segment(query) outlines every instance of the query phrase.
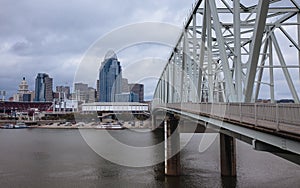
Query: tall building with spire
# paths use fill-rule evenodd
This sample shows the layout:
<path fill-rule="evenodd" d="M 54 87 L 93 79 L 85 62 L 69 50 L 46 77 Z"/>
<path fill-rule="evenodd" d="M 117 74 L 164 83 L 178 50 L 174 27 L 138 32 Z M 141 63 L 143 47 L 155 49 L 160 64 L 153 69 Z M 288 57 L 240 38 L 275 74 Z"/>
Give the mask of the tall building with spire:
<path fill-rule="evenodd" d="M 23 79 L 19 85 L 18 93 L 20 93 L 24 94 L 29 92 L 29 88 L 28 90 L 29 87 L 27 82 L 24 76 Z"/>
<path fill-rule="evenodd" d="M 118 60 L 116 55 L 114 51 L 110 50 L 111 51 L 108 51 L 101 65 L 101 67 L 99 71 L 99 92 L 100 90 L 99 98 L 99 102 L 113 102 L 117 101 L 115 96 L 122 93 L 122 76 L 120 63 Z"/>
<path fill-rule="evenodd" d="M 12 100 L 17 101 L 22 101 L 27 102 L 31 101 L 31 97 L 32 93 L 33 92 L 29 91 L 29 87 L 27 82 L 24 76 L 20 84 L 19 85 L 18 92 L 13 97 L 14 99 Z"/>
<path fill-rule="evenodd" d="M 43 102 L 48 101 L 53 101 L 53 79 L 49 77 L 49 75 L 45 73 L 38 73 L 38 74 L 35 81 L 35 101 Z"/>

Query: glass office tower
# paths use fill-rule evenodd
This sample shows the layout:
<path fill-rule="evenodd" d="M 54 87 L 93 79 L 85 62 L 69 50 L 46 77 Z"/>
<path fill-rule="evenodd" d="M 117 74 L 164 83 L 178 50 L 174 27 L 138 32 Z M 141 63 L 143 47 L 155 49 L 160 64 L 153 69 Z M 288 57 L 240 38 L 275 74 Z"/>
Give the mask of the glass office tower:
<path fill-rule="evenodd" d="M 44 102 L 49 101 L 53 101 L 53 79 L 48 76 L 50 75 L 43 73 L 38 73 L 37 78 L 36 76 L 35 87 L 35 101 Z"/>
<path fill-rule="evenodd" d="M 120 94 L 122 91 L 122 76 L 120 63 L 118 60 L 116 55 L 114 51 L 110 50 L 111 51 L 108 51 L 101 65 L 101 67 L 99 73 L 99 92 L 100 90 L 99 98 L 99 102 L 114 102 L 117 100 L 116 99 L 115 95 Z"/>

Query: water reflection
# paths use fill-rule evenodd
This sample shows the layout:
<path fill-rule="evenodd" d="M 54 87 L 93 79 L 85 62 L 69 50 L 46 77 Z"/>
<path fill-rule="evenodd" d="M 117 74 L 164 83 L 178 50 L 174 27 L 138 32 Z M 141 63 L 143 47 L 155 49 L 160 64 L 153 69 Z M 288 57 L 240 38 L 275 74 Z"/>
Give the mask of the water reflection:
<path fill-rule="evenodd" d="M 202 153 L 198 151 L 201 135 L 194 136 L 190 143 L 181 152 L 181 161 L 182 175 L 179 177 L 168 177 L 164 175 L 164 164 L 162 163 L 152 166 L 136 168 L 117 165 L 100 157 L 85 143 L 78 131 L 72 130 L 49 130 L 33 129 L 31 130 L 0 130 L 0 183 L 1 187 L 29 187 L 33 188 L 72 187 L 170 187 L 284 187 L 300 187 L 300 167 L 291 163 L 286 161 L 271 154 L 252 150 L 251 146 L 238 142 L 237 145 L 237 178 L 222 178 L 220 174 L 218 138 L 208 150 Z M 116 138 L 120 133 L 120 139 L 130 138 L 135 143 L 149 144 L 150 145 L 161 141 L 163 134 L 159 134 L 147 133 L 140 137 L 129 131 L 113 133 Z M 139 153 L 133 155 L 135 160 L 144 160 Z M 156 157 L 158 153 L 150 153 L 151 157 Z M 109 143 L 104 143 L 104 147 L 110 147 Z M 184 139 L 185 135 L 181 133 L 181 138 Z"/>

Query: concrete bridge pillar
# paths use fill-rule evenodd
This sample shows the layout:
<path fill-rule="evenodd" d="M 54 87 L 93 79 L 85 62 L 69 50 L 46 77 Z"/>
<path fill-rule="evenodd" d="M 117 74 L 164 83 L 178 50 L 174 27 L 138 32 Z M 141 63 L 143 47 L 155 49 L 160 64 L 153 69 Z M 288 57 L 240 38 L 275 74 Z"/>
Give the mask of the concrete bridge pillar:
<path fill-rule="evenodd" d="M 180 137 L 179 128 L 177 129 L 179 122 L 179 117 L 172 114 L 167 114 L 165 121 L 165 128 L 164 126 L 165 132 L 165 174 L 171 176 L 179 176 L 181 167 L 180 162 Z"/>
<path fill-rule="evenodd" d="M 155 130 L 157 125 L 156 124 L 156 115 L 153 114 L 152 117 L 152 122 L 151 120 L 152 126 L 152 130 Z"/>
<path fill-rule="evenodd" d="M 234 138 L 230 136 L 220 133 L 220 150 L 221 168 L 221 175 L 224 176 L 228 176 L 235 177 L 236 175 L 236 142 Z"/>

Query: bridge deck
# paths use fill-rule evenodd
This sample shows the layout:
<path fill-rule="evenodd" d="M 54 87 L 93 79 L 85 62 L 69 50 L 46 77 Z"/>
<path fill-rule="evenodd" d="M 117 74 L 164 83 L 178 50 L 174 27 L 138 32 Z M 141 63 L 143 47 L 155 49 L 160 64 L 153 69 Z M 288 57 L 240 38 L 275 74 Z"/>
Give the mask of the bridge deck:
<path fill-rule="evenodd" d="M 180 103 L 173 103 L 171 104 L 167 104 L 166 108 L 175 109 L 181 111 L 189 112 L 190 113 L 213 118 L 256 129 L 264 131 L 270 132 L 277 135 L 288 136 L 295 139 L 300 140 L 300 104 L 266 104 L 244 103 Z"/>
<path fill-rule="evenodd" d="M 191 118 L 197 121 L 207 122 L 207 125 L 214 125 L 209 127 L 218 130 L 233 137 L 240 138 L 246 138 L 251 140 L 252 144 L 258 141 L 280 149 L 285 152 L 291 152 L 300 155 L 300 119 L 298 118 L 299 114 L 299 104 L 259 104 L 237 103 L 215 103 L 217 104 L 209 103 L 173 103 L 171 104 L 167 104 L 163 106 L 154 106 L 155 111 L 158 110 L 166 111 L 177 114 L 184 117 Z M 272 117 L 269 115 L 275 115 Z"/>

